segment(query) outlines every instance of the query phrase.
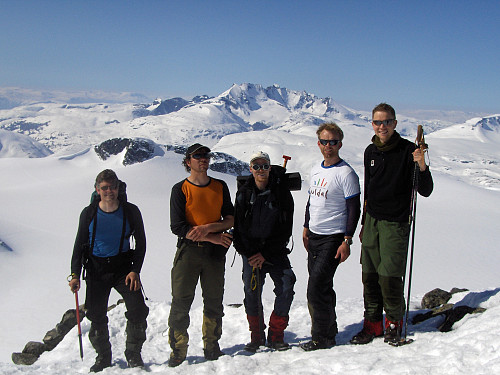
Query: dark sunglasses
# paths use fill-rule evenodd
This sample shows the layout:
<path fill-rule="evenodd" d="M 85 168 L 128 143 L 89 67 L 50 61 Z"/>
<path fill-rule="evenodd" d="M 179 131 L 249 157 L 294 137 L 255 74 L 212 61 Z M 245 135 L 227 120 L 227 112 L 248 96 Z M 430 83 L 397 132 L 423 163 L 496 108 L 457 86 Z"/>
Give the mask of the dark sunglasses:
<path fill-rule="evenodd" d="M 336 145 L 341 141 L 339 140 L 329 140 L 319 139 L 319 143 L 320 141 L 321 145 L 326 146 L 328 143 L 330 146 L 334 146 Z"/>
<path fill-rule="evenodd" d="M 255 171 L 258 171 L 262 169 L 263 170 L 269 170 L 270 166 L 269 164 L 263 164 L 261 165 L 257 164 L 253 164 L 252 167 Z"/>
<path fill-rule="evenodd" d="M 394 119 L 389 119 L 385 120 L 375 120 L 371 121 L 374 122 L 372 123 L 378 126 L 382 125 L 382 124 L 386 126 L 391 125 L 394 121 Z"/>
<path fill-rule="evenodd" d="M 192 158 L 198 160 L 203 158 L 204 159 L 209 159 L 211 158 L 211 154 L 209 153 L 198 153 L 191 155 Z"/>
<path fill-rule="evenodd" d="M 105 186 L 100 186 L 99 189 L 104 191 L 111 190 L 116 190 L 118 187 L 118 185 L 109 185 Z"/>

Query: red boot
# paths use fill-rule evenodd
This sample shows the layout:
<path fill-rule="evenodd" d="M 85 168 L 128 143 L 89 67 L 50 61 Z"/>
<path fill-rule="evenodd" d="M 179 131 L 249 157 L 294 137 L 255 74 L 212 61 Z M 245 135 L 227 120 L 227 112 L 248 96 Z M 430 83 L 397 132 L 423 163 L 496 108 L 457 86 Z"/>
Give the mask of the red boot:
<path fill-rule="evenodd" d="M 268 346 L 276 350 L 280 351 L 289 349 L 288 343 L 284 342 L 284 331 L 288 325 L 289 317 L 287 316 L 280 316 L 276 315 L 273 311 L 270 318 L 268 334 Z"/>
<path fill-rule="evenodd" d="M 350 340 L 351 343 L 360 345 L 369 343 L 376 337 L 381 337 L 384 333 L 382 320 L 374 322 L 365 319 L 363 325 L 363 329 Z"/>
<path fill-rule="evenodd" d="M 251 342 L 247 343 L 244 349 L 250 352 L 256 352 L 259 347 L 265 345 L 266 341 L 265 333 L 264 331 L 266 327 L 263 318 L 258 316 L 253 316 L 247 315 L 247 319 L 249 323 L 249 329 L 251 333 Z M 260 323 L 258 322 L 260 318 Z"/>
<path fill-rule="evenodd" d="M 403 320 L 398 321 L 400 322 L 391 321 L 387 319 L 386 318 L 385 327 L 384 342 L 391 342 L 395 343 L 400 341 L 401 339 L 401 333 L 403 325 Z"/>

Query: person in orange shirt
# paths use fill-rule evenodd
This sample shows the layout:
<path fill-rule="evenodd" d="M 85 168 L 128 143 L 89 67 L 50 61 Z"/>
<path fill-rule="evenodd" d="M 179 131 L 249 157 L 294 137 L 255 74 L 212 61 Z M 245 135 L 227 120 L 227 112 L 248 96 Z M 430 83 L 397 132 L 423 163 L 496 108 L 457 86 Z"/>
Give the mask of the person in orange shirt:
<path fill-rule="evenodd" d="M 168 363 L 171 368 L 181 364 L 186 358 L 189 338 L 187 330 L 190 322 L 189 312 L 195 295 L 195 291 L 199 278 L 203 296 L 204 310 L 202 331 L 204 346 L 204 355 L 207 360 L 215 360 L 224 354 L 220 349 L 218 342 L 222 333 L 222 329 L 225 258 L 226 252 L 232 241 L 232 235 L 224 232 L 234 225 L 234 209 L 227 184 L 222 180 L 209 177 L 207 173 L 211 156 L 209 148 L 197 143 L 188 148 L 183 163 L 186 169 L 190 173 L 189 177 L 172 186 L 170 209 L 171 231 L 178 236 L 177 248 L 171 273 L 172 301 L 169 318 L 169 341 L 172 351 Z"/>

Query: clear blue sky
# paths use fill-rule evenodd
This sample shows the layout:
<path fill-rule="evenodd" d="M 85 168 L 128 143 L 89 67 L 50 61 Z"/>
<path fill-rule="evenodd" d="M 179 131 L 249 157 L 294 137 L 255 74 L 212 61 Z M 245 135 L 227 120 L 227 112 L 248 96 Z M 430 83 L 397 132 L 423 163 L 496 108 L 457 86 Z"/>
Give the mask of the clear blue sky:
<path fill-rule="evenodd" d="M 321 97 L 330 97 L 342 104 L 367 111 L 380 101 L 386 101 L 401 109 L 452 109 L 500 113 L 500 1 L 487 0 L 467 1 L 248 1 L 242 0 L 214 1 L 80 0 L 0 0 L 0 85 L 42 89 L 128 91 L 166 98 L 175 96 L 218 95 L 235 83 L 251 82 L 268 86 L 275 83 L 293 90 L 304 90 Z"/>

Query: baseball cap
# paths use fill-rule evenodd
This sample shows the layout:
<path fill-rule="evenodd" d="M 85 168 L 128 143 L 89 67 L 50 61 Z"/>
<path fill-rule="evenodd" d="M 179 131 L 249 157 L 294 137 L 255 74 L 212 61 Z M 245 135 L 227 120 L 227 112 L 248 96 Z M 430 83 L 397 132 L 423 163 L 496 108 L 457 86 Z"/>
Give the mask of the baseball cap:
<path fill-rule="evenodd" d="M 206 149 L 209 153 L 211 150 L 206 146 L 202 145 L 198 143 L 196 143 L 187 148 L 186 155 L 187 156 L 189 156 L 197 151 L 201 149 Z"/>
<path fill-rule="evenodd" d="M 259 152 L 255 152 L 251 157 L 250 164 L 255 160 L 260 159 L 264 159 L 268 161 L 270 164 L 270 158 L 268 154 L 262 151 L 257 151 Z"/>

